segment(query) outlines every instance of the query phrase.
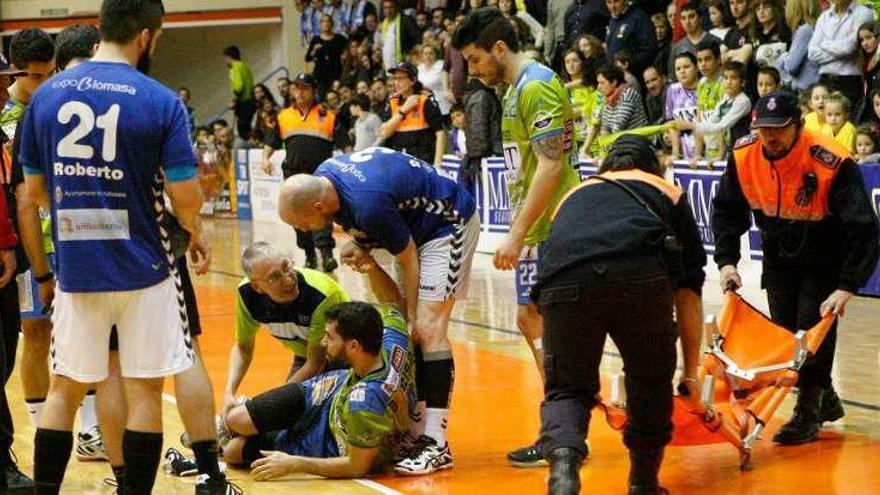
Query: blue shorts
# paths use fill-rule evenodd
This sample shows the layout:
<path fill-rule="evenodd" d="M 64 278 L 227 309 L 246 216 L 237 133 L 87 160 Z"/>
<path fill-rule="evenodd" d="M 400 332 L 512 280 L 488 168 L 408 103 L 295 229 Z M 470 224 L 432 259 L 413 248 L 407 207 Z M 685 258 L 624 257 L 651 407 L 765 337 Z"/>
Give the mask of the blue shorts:
<path fill-rule="evenodd" d="M 537 282 L 538 265 L 543 251 L 542 248 L 543 244 L 524 246 L 517 264 L 515 278 L 515 282 L 517 297 L 517 303 L 520 305 L 526 305 L 532 302 L 530 298 L 531 291 Z"/>
<path fill-rule="evenodd" d="M 39 320 L 50 320 L 50 309 L 43 306 L 39 296 L 39 283 L 35 280 L 31 268 L 18 276 L 20 314 L 22 319 Z M 53 272 L 57 271 L 56 257 L 54 253 L 49 253 L 48 256 L 50 267 Z"/>

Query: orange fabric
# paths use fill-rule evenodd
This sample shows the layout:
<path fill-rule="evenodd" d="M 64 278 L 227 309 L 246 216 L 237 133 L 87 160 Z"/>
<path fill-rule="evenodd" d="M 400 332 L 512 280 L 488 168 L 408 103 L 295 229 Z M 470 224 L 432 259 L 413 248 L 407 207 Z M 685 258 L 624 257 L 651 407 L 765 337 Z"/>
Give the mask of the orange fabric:
<path fill-rule="evenodd" d="M 426 95 L 420 95 L 418 105 L 412 110 L 404 115 L 402 120 L 398 126 L 395 132 L 408 132 L 425 130 L 429 128 L 430 126 L 426 118 L 424 108 L 428 98 Z M 390 100 L 391 116 L 396 115 L 399 111 L 406 99 L 399 96 L 393 96 Z"/>
<path fill-rule="evenodd" d="M 677 204 L 683 194 L 681 189 L 669 183 L 661 177 L 639 170 L 632 170 L 605 172 L 600 176 L 615 180 L 632 180 L 641 181 L 651 185 L 656 188 L 671 200 L 673 204 Z M 563 196 L 550 218 L 554 220 L 559 210 L 569 197 L 578 191 L 588 186 L 604 182 L 594 178 L 589 178 L 573 188 Z"/>
<path fill-rule="evenodd" d="M 828 199 L 830 188 L 843 160 L 851 157 L 851 153 L 832 138 L 804 129 L 790 152 L 781 160 L 771 161 L 763 156 L 762 146 L 758 140 L 734 150 L 734 154 L 739 183 L 744 196 L 752 209 L 761 211 L 767 216 L 799 221 L 820 221 L 828 215 Z M 804 176 L 810 173 L 815 174 L 817 179 L 816 189 L 810 201 L 805 204 L 798 204 L 798 197 L 804 185 Z"/>
<path fill-rule="evenodd" d="M 331 110 L 326 108 L 322 105 L 316 104 L 311 107 L 305 116 L 295 105 L 282 111 L 278 116 L 278 127 L 281 138 L 285 140 L 294 136 L 312 136 L 332 141 L 335 123 L 336 114 Z"/>

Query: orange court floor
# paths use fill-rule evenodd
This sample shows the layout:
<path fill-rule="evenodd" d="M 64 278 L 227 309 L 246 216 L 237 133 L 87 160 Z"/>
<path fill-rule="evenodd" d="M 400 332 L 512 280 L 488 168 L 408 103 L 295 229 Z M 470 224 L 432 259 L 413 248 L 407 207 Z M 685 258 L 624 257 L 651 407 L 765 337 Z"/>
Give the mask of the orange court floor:
<path fill-rule="evenodd" d="M 448 430 L 455 468 L 434 475 L 409 478 L 383 474 L 363 480 L 338 481 L 299 475 L 272 482 L 253 482 L 246 470 L 230 469 L 227 475 L 248 494 L 350 494 L 373 493 L 452 494 L 540 494 L 546 492 L 547 468 L 519 469 L 508 466 L 504 455 L 511 449 L 533 443 L 538 433 L 542 389 L 535 365 L 515 326 L 515 304 L 512 274 L 493 270 L 490 256 L 476 253 L 469 298 L 457 305 L 450 328 L 457 373 Z M 667 448 L 660 481 L 675 494 L 880 494 L 880 324 L 880 299 L 855 298 L 841 324 L 834 380 L 847 408 L 847 417 L 823 429 L 819 442 L 796 447 L 776 447 L 769 439 L 790 413 L 793 401 L 788 398 L 754 450 L 754 471 L 741 473 L 736 450 L 726 444 Z M 203 328 L 200 345 L 214 385 L 215 399 L 219 405 L 227 374 L 227 356 L 233 341 L 235 288 L 242 275 L 238 261 L 241 250 L 253 240 L 270 240 L 295 251 L 294 232 L 288 227 L 234 220 L 209 220 L 204 223 L 214 251 L 211 273 L 194 278 Z M 591 454 L 581 469 L 582 493 L 625 494 L 629 459 L 619 433 L 610 429 L 601 415 L 594 413 L 589 435 Z M 260 333 L 254 360 L 239 393 L 251 396 L 283 382 L 290 365 L 290 354 L 264 331 Z M 62 493 L 109 494 L 115 490 L 101 481 L 112 474 L 107 463 L 81 462 L 71 458 Z M 19 378 L 15 375 L 6 387 L 17 428 L 14 447 L 24 472 L 33 473 L 33 431 L 24 408 Z M 174 403 L 173 382 L 166 380 L 165 444 L 183 450 L 178 439 L 183 428 Z M 173 477 L 160 472 L 154 493 L 160 494 L 193 493 L 194 479 Z M 368 297 L 361 276 L 344 267 L 336 274 L 353 299 Z M 609 340 L 603 361 L 603 386 L 612 374 L 621 372 L 622 363 Z M 707 314 L 718 309 L 720 299 L 715 282 L 707 281 L 704 293 Z M 764 294 L 748 290 L 745 297 L 766 310 Z M 303 262 L 300 251 L 295 260 Z"/>

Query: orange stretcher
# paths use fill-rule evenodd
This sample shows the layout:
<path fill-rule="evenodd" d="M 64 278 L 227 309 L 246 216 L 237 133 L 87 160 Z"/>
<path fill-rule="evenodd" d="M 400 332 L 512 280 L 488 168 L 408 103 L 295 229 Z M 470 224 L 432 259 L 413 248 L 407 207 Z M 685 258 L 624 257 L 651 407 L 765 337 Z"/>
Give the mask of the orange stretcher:
<path fill-rule="evenodd" d="M 675 396 L 673 418 L 674 431 L 671 445 L 690 445 L 729 442 L 739 450 L 741 470 L 752 470 L 751 455 L 752 447 L 784 399 L 797 382 L 799 369 L 808 358 L 816 353 L 837 315 L 828 315 L 810 329 L 791 332 L 773 322 L 734 291 L 727 291 L 718 316 L 708 318 L 705 327 L 709 348 L 705 353 L 699 369 L 699 378 L 702 383 L 702 396 L 699 401 L 688 400 L 680 396 Z M 599 404 L 612 428 L 621 429 L 626 425 L 625 398 L 621 376 L 612 379 L 612 390 L 610 399 Z"/>

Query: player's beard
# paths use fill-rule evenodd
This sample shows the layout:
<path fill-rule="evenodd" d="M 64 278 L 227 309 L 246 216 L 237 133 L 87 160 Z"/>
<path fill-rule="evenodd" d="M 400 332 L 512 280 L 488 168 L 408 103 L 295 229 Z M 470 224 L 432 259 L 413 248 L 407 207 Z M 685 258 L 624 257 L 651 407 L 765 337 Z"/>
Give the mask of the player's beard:
<path fill-rule="evenodd" d="M 136 66 L 137 70 L 146 75 L 149 71 L 151 64 L 151 57 L 149 53 L 149 50 L 145 50 L 141 55 L 138 61 Z"/>

